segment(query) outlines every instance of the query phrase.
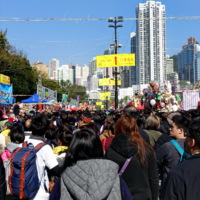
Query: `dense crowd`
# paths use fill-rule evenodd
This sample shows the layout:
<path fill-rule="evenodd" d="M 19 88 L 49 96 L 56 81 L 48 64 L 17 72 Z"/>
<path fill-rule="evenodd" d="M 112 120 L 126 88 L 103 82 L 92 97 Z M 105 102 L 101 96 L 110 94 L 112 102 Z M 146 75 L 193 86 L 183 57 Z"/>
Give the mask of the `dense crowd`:
<path fill-rule="evenodd" d="M 0 199 L 16 200 L 20 199 L 45 200 L 105 200 L 127 200 L 131 199 L 138 200 L 195 200 L 200 199 L 200 195 L 198 187 L 200 182 L 200 110 L 179 111 L 170 113 L 145 110 L 138 110 L 132 105 L 128 105 L 121 111 L 110 110 L 98 111 L 66 111 L 59 108 L 51 112 L 44 111 L 40 112 L 35 108 L 27 113 L 21 112 L 17 103 L 12 109 L 3 114 L 0 110 Z"/>

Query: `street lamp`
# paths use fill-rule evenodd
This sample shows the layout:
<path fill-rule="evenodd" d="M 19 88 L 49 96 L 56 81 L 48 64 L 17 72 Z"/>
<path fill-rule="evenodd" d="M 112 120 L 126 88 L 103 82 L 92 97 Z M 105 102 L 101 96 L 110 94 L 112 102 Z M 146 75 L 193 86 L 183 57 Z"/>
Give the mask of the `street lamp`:
<path fill-rule="evenodd" d="M 112 23 L 114 23 L 109 25 L 110 28 L 114 28 L 115 35 L 114 44 L 110 44 L 112 45 L 110 46 L 114 48 L 114 53 L 117 54 L 118 52 L 117 53 L 118 48 L 122 47 L 122 45 L 121 44 L 117 44 L 117 28 L 119 28 L 123 26 L 120 24 L 118 25 L 119 22 L 123 22 L 123 17 L 121 16 L 118 17 L 110 18 L 109 17 L 108 22 Z M 113 74 L 114 74 L 115 78 L 115 109 L 119 108 L 118 107 L 118 85 L 117 76 L 118 74 L 117 67 L 115 67 L 115 70 Z"/>

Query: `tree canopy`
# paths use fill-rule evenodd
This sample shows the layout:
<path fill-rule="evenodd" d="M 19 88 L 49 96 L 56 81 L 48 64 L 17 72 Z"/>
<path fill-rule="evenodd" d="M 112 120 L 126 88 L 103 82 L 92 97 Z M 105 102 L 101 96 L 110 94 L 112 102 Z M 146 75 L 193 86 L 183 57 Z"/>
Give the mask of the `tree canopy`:
<path fill-rule="evenodd" d="M 9 76 L 13 85 L 14 94 L 29 95 L 36 93 L 39 72 L 31 66 L 29 61 L 26 57 L 21 51 L 17 51 L 9 42 L 6 36 L 7 32 L 8 31 L 0 31 L 0 74 L 3 74 Z M 42 84 L 43 86 L 53 90 L 57 90 L 58 96 L 58 100 L 62 100 L 62 94 L 67 94 L 69 98 L 74 98 L 75 100 L 77 95 L 80 95 L 80 100 L 83 101 L 87 98 L 86 89 L 85 87 L 71 84 L 70 81 L 62 81 L 59 83 L 56 81 L 50 79 L 44 74 L 40 74 L 40 75 L 42 79 Z"/>

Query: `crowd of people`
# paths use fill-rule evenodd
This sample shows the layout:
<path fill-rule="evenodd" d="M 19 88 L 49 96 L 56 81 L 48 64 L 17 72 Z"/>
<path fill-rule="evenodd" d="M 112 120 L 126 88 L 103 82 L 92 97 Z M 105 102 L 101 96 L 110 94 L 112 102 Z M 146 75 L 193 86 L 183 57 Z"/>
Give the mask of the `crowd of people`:
<path fill-rule="evenodd" d="M 200 195 L 198 187 L 200 178 L 199 168 L 200 164 L 200 113 L 198 109 L 186 111 L 180 111 L 167 113 L 145 110 L 138 110 L 132 105 L 128 105 L 121 111 L 112 110 L 96 111 L 66 111 L 59 108 L 51 112 L 44 111 L 40 112 L 32 110 L 28 113 L 21 113 L 17 103 L 12 111 L 8 111 L 5 116 L 1 110 L 0 113 L 0 200 L 16 200 L 20 199 L 43 200 L 80 200 L 132 200 L 195 200 L 200 199 Z"/>

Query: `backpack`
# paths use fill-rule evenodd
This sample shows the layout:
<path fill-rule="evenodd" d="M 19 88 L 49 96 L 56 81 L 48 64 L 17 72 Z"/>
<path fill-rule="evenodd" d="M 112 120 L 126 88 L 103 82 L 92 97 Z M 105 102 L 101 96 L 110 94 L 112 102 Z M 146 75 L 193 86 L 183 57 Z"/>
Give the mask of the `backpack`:
<path fill-rule="evenodd" d="M 11 195 L 15 195 L 19 197 L 19 199 L 30 199 L 34 198 L 38 191 L 40 187 L 41 182 L 38 177 L 38 173 L 36 164 L 36 160 L 37 156 L 36 154 L 45 144 L 46 143 L 42 143 L 38 144 L 35 148 L 31 143 L 27 144 L 27 142 L 24 142 L 22 147 L 20 148 L 15 149 L 12 155 L 10 162 L 10 173 L 8 182 L 10 193 Z M 46 185 L 44 185 L 46 190 L 48 190 L 47 189 Z"/>
<path fill-rule="evenodd" d="M 170 141 L 174 146 L 179 153 L 180 154 L 180 158 L 179 163 L 181 163 L 185 160 L 190 157 L 190 154 L 189 154 L 183 150 L 181 146 L 180 146 L 176 140 L 170 140 Z"/>

